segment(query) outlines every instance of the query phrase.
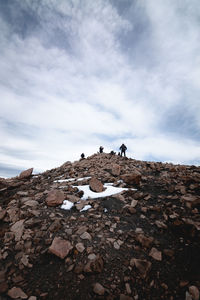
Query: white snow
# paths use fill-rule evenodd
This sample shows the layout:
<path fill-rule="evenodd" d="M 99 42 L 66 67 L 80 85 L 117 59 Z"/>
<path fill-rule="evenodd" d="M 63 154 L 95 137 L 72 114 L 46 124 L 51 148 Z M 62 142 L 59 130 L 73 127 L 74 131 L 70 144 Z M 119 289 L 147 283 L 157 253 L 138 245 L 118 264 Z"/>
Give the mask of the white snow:
<path fill-rule="evenodd" d="M 79 190 L 84 192 L 84 194 L 81 199 L 86 200 L 89 198 L 95 199 L 96 198 L 106 197 L 109 196 L 120 193 L 126 190 L 130 190 L 127 188 L 114 187 L 113 188 L 112 183 L 108 183 L 104 184 L 104 186 L 105 188 L 106 186 L 106 190 L 102 192 L 98 193 L 94 192 L 90 190 L 89 185 L 77 186 L 76 186 Z M 136 189 L 131 189 L 134 190 Z"/>
<path fill-rule="evenodd" d="M 93 206 L 89 205 L 87 205 L 83 207 L 84 208 L 80 210 L 80 212 L 85 211 L 91 208 Z"/>
<path fill-rule="evenodd" d="M 61 206 L 62 209 L 69 210 L 74 206 L 74 203 L 71 202 L 67 200 L 64 200 L 62 205 Z"/>
<path fill-rule="evenodd" d="M 65 182 L 77 181 L 81 181 L 86 180 L 92 178 L 90 177 L 84 177 L 82 178 L 75 178 L 63 179 L 53 181 L 56 182 L 62 183 Z"/>

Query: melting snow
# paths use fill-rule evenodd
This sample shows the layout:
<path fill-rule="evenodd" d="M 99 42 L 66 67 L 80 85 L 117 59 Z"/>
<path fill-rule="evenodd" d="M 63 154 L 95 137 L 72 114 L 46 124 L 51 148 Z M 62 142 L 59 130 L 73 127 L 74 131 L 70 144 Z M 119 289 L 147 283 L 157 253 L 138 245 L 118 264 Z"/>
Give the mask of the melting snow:
<path fill-rule="evenodd" d="M 76 186 L 79 190 L 84 192 L 84 194 L 81 199 L 86 200 L 89 198 L 95 199 L 96 198 L 106 197 L 109 196 L 120 193 L 126 190 L 130 190 L 127 188 L 114 187 L 113 188 L 112 183 L 108 183 L 104 184 L 104 186 L 105 188 L 106 186 L 106 190 L 102 192 L 98 193 L 94 192 L 90 190 L 89 185 L 77 186 Z M 136 189 L 131 189 L 134 190 Z"/>
<path fill-rule="evenodd" d="M 90 177 L 85 177 L 81 178 L 74 178 L 64 179 L 56 180 L 53 182 L 57 182 L 61 183 L 65 182 L 78 181 L 86 180 L 92 178 Z"/>
<path fill-rule="evenodd" d="M 64 200 L 62 206 L 61 204 L 61 208 L 66 210 L 70 210 L 74 205 L 73 203 L 67 200 Z"/>
<path fill-rule="evenodd" d="M 93 206 L 89 205 L 85 205 L 87 206 L 84 206 L 84 208 L 80 210 L 80 212 L 85 211 L 91 208 Z"/>

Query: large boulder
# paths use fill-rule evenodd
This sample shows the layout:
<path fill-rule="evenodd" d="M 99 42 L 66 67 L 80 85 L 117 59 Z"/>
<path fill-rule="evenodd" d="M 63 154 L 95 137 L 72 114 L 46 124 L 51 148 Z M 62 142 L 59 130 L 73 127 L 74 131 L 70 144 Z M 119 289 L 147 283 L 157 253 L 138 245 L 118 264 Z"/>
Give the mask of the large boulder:
<path fill-rule="evenodd" d="M 19 178 L 20 179 L 24 179 L 28 178 L 32 175 L 33 169 L 34 168 L 29 168 L 31 169 L 28 169 L 20 173 Z"/>
<path fill-rule="evenodd" d="M 126 184 L 131 185 L 139 185 L 141 180 L 141 173 L 139 171 L 135 170 L 134 172 L 127 174 L 121 175 L 121 178 Z"/>
<path fill-rule="evenodd" d="M 104 191 L 104 187 L 102 183 L 96 178 L 94 177 L 90 179 L 89 185 L 90 189 L 94 192 L 100 192 Z"/>
<path fill-rule="evenodd" d="M 68 254 L 73 247 L 72 246 L 70 242 L 61 238 L 57 237 L 55 237 L 49 249 L 49 251 L 62 259 L 64 259 Z"/>
<path fill-rule="evenodd" d="M 65 199 L 65 196 L 63 192 L 58 190 L 52 190 L 54 191 L 50 191 L 47 196 L 46 200 L 46 204 L 49 206 L 57 206 L 62 204 Z"/>
<path fill-rule="evenodd" d="M 112 164 L 111 173 L 113 176 L 119 176 L 121 171 L 121 167 L 117 164 Z"/>

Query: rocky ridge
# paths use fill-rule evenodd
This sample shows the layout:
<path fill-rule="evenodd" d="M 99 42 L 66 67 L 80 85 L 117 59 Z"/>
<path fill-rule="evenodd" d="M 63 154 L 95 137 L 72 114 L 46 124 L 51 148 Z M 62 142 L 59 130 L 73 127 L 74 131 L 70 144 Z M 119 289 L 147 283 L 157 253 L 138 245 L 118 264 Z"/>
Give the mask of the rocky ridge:
<path fill-rule="evenodd" d="M 60 167 L 50 170 L 38 175 L 32 175 L 32 169 L 26 170 L 17 177 L 10 179 L 0 178 L 0 241 L 1 245 L 0 256 L 0 299 L 107 299 L 134 300 L 141 299 L 199 299 L 200 279 L 200 230 L 200 167 L 147 162 L 130 159 L 104 153 L 94 155 L 73 163 L 67 162 Z M 92 190 L 100 194 L 105 188 L 104 183 L 111 183 L 115 187 L 124 187 L 129 189 L 115 195 L 83 200 L 83 192 L 76 187 L 89 184 Z M 70 210 L 60 209 L 64 198 L 74 205 Z M 81 211 L 86 205 L 90 205 L 90 209 Z"/>

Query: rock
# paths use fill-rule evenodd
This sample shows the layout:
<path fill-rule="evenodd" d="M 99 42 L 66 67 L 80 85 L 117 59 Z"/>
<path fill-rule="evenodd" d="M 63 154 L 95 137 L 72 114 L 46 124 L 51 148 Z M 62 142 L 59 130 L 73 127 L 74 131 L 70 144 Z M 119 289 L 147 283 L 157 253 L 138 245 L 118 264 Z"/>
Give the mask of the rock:
<path fill-rule="evenodd" d="M 105 291 L 105 288 L 99 283 L 95 283 L 93 290 L 95 294 L 102 296 L 100 295 L 104 295 Z"/>
<path fill-rule="evenodd" d="M 19 178 L 20 179 L 24 179 L 28 178 L 32 175 L 33 169 L 34 168 L 29 168 L 31 169 L 28 169 L 20 173 Z"/>
<path fill-rule="evenodd" d="M 61 222 L 58 218 L 57 220 L 56 220 L 50 225 L 49 230 L 51 232 L 56 232 L 57 231 L 62 227 Z"/>
<path fill-rule="evenodd" d="M 190 286 L 189 288 L 189 292 L 194 300 L 199 300 L 199 294 L 200 296 L 199 289 L 195 286 Z"/>
<path fill-rule="evenodd" d="M 37 300 L 37 297 L 35 296 L 31 296 L 27 299 L 30 300 Z"/>
<path fill-rule="evenodd" d="M 58 190 L 54 190 L 49 192 L 47 197 L 46 200 L 46 204 L 49 206 L 54 206 L 52 207 L 56 206 L 61 205 L 65 199 L 65 196 L 63 192 Z"/>
<path fill-rule="evenodd" d="M 85 248 L 83 244 L 84 243 L 77 243 L 76 246 L 76 250 L 77 248 L 78 252 L 82 253 L 85 249 Z"/>
<path fill-rule="evenodd" d="M 150 256 L 156 260 L 159 261 L 163 260 L 162 259 L 162 255 L 161 251 L 159 251 L 155 248 L 153 247 L 150 252 L 149 255 Z"/>
<path fill-rule="evenodd" d="M 144 247 L 149 248 L 151 244 L 152 244 L 154 239 L 151 237 L 146 237 L 145 235 L 141 234 L 140 234 L 136 236 L 136 240 Z"/>
<path fill-rule="evenodd" d="M 11 230 L 15 235 L 15 241 L 20 241 L 21 238 L 24 230 L 24 219 L 23 219 L 19 221 L 18 221 L 13 225 L 11 226 Z"/>
<path fill-rule="evenodd" d="M 98 255 L 97 256 L 94 260 L 89 260 L 87 264 L 85 265 L 84 270 L 85 273 L 101 273 L 103 271 L 104 265 L 103 259 Z"/>
<path fill-rule="evenodd" d="M 86 239 L 91 240 L 92 239 L 91 235 L 87 232 L 85 232 L 79 237 L 82 239 Z"/>
<path fill-rule="evenodd" d="M 51 247 L 50 245 L 49 251 L 62 259 L 64 259 L 68 254 L 73 247 L 72 246 L 70 242 L 61 238 L 57 237 L 55 237 L 53 241 Z"/>
<path fill-rule="evenodd" d="M 14 287 L 10 289 L 7 294 L 9 294 L 7 295 L 13 299 L 17 299 L 19 298 L 23 299 L 27 299 L 28 297 L 21 289 L 21 288 Z"/>
<path fill-rule="evenodd" d="M 96 193 L 102 192 L 104 191 L 104 187 L 102 183 L 97 178 L 93 177 L 89 182 L 89 185 L 90 189 L 94 192 L 98 192 Z"/>
<path fill-rule="evenodd" d="M 133 258 L 132 260 L 131 258 L 130 264 L 131 266 L 135 266 L 138 270 L 142 278 L 146 278 L 148 272 L 150 271 L 151 267 L 151 262 L 150 262 L 146 260 L 137 259 Z"/>
<path fill-rule="evenodd" d="M 122 294 L 120 294 L 120 300 L 133 300 L 133 298 L 129 296 Z"/>
<path fill-rule="evenodd" d="M 121 171 L 121 167 L 120 166 L 116 164 L 112 164 L 111 170 L 111 174 L 114 176 L 119 176 Z"/>
<path fill-rule="evenodd" d="M 133 173 L 121 175 L 121 178 L 126 184 L 131 185 L 139 185 L 141 180 L 141 173 L 139 171 L 135 170 Z"/>
<path fill-rule="evenodd" d="M 190 208 L 198 204 L 200 204 L 200 197 L 198 196 L 196 196 L 191 194 L 187 194 L 183 196 L 182 195 L 181 200 L 182 202 L 186 203 L 186 206 Z"/>
<path fill-rule="evenodd" d="M 3 220 L 6 215 L 6 210 L 0 210 L 0 220 Z"/>
<path fill-rule="evenodd" d="M 133 207 L 133 208 L 137 205 L 138 201 L 133 199 L 131 202 L 131 207 Z"/>

